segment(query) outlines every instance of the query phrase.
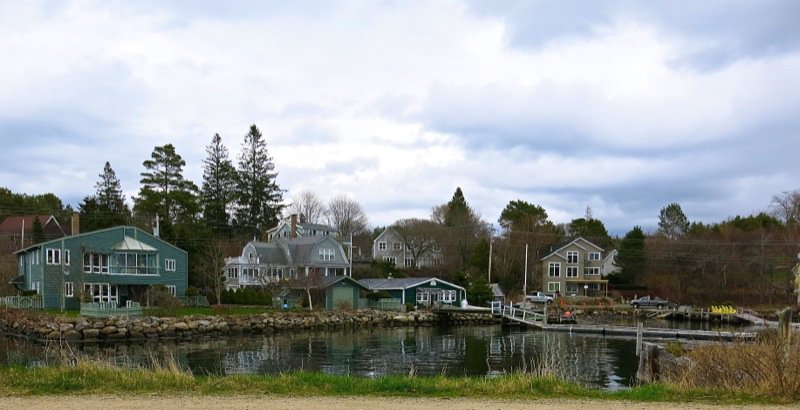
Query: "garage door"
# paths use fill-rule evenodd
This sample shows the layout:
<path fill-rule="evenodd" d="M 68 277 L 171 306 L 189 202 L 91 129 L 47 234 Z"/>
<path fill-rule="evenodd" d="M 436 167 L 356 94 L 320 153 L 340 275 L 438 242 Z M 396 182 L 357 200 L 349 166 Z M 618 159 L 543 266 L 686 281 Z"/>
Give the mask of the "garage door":
<path fill-rule="evenodd" d="M 333 309 L 348 309 L 353 307 L 352 304 L 353 292 L 352 288 L 346 287 L 335 287 L 333 290 Z"/>

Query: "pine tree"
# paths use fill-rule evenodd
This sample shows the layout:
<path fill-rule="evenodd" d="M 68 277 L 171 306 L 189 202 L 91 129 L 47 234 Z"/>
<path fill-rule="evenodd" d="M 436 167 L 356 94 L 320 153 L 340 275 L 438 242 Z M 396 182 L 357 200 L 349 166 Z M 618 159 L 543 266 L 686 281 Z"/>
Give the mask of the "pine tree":
<path fill-rule="evenodd" d="M 207 158 L 203 160 L 204 170 L 201 194 L 201 204 L 203 211 L 203 218 L 208 225 L 215 229 L 221 229 L 229 224 L 229 217 L 228 210 L 233 200 L 233 194 L 235 190 L 236 178 L 236 171 L 229 157 L 227 148 L 222 144 L 222 140 L 219 134 L 215 134 L 210 144 L 206 148 Z"/>
<path fill-rule="evenodd" d="M 690 224 L 680 205 L 677 203 L 672 203 L 660 210 L 658 227 L 659 226 L 658 232 L 664 235 L 669 239 L 675 239 L 681 237 L 688 231 Z"/>
<path fill-rule="evenodd" d="M 645 235 L 641 227 L 635 225 L 632 230 L 627 233 L 620 243 L 620 247 L 614 263 L 620 269 L 619 273 L 610 277 L 620 283 L 632 283 L 637 275 L 643 274 L 646 266 L 645 243 Z"/>
<path fill-rule="evenodd" d="M 275 166 L 268 153 L 266 142 L 262 139 L 262 135 L 254 123 L 245 137 L 239 161 L 237 190 L 236 195 L 237 199 L 236 220 L 239 225 L 254 228 L 260 225 L 267 227 L 276 225 L 282 207 L 281 203 L 283 194 L 276 182 L 277 172 L 274 172 Z"/>
<path fill-rule="evenodd" d="M 107 160 L 104 167 L 103 174 L 99 174 L 100 180 L 95 184 L 96 192 L 94 196 L 87 196 L 79 206 L 81 215 L 81 231 L 89 231 L 127 224 L 130 220 L 130 211 L 125 201 L 120 182 L 111 166 Z"/>
<path fill-rule="evenodd" d="M 135 200 L 135 211 L 139 214 L 144 214 L 151 217 L 157 214 L 162 222 L 165 229 L 169 229 L 170 225 L 177 223 L 194 221 L 199 211 L 199 205 L 196 198 L 197 186 L 192 182 L 183 178 L 183 168 L 185 162 L 177 152 L 172 144 L 167 145 L 155 147 L 150 159 L 143 162 L 146 171 L 141 173 L 141 188 L 138 196 Z"/>

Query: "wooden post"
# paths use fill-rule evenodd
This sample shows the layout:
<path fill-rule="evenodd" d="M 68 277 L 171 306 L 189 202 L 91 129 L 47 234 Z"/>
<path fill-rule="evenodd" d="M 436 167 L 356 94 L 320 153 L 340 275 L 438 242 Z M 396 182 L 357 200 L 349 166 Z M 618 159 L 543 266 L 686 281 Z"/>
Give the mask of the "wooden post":
<path fill-rule="evenodd" d="M 786 340 L 790 337 L 791 333 L 790 331 L 791 327 L 791 317 L 792 309 L 788 307 L 778 313 L 779 325 L 779 334 L 782 339 Z"/>
<path fill-rule="evenodd" d="M 640 356 L 642 350 L 643 334 L 643 325 L 640 321 L 637 325 L 636 342 L 636 357 Z"/>

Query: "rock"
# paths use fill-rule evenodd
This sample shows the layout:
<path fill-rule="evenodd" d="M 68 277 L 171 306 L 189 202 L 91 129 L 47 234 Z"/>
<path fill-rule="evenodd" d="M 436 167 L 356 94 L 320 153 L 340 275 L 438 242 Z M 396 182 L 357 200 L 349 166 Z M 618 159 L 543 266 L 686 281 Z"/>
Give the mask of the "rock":
<path fill-rule="evenodd" d="M 99 334 L 100 334 L 100 330 L 92 328 L 88 328 L 83 330 L 83 338 L 86 339 L 93 339 L 98 338 Z"/>

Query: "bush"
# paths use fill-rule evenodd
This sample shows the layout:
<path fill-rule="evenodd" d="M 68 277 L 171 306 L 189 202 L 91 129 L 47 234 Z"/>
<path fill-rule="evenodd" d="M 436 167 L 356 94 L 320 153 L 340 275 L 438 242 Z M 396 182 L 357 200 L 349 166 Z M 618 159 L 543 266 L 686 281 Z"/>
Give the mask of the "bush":
<path fill-rule="evenodd" d="M 367 294 L 366 298 L 373 301 L 381 299 L 389 299 L 391 298 L 391 294 L 387 291 L 379 291 L 375 292 L 371 292 Z"/>

